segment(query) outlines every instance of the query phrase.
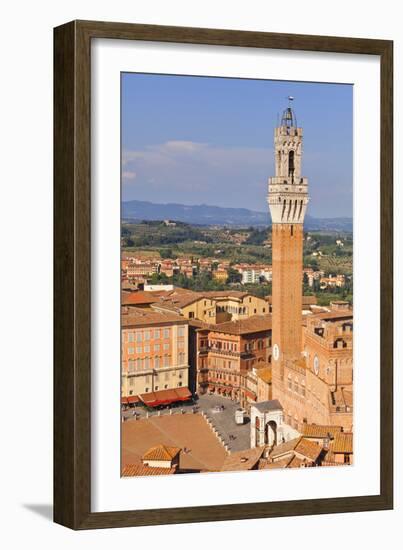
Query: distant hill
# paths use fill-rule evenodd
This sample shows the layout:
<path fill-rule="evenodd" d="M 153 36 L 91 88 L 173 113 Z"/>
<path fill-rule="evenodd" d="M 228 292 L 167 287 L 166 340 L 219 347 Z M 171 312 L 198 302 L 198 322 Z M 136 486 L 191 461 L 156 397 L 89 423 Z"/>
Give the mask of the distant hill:
<path fill-rule="evenodd" d="M 240 226 L 268 226 L 271 222 L 269 213 L 255 211 L 244 208 L 229 208 L 206 205 L 186 205 L 174 203 L 160 204 L 144 201 L 131 200 L 122 203 L 122 219 L 129 221 L 154 220 L 172 220 L 201 225 Z M 313 218 L 307 214 L 304 226 L 307 230 L 352 231 L 352 218 Z"/>

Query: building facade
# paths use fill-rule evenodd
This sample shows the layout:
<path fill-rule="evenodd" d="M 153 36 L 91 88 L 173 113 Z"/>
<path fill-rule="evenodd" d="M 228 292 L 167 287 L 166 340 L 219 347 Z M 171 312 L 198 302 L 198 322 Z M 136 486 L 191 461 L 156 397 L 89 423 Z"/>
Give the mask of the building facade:
<path fill-rule="evenodd" d="M 197 335 L 196 344 L 197 348 L 196 359 L 197 383 L 197 391 L 201 394 L 210 393 L 224 396 L 239 402 L 242 407 L 249 408 L 250 403 L 257 401 L 257 381 L 254 390 L 251 386 L 248 378 L 253 369 L 260 364 L 267 366 L 271 358 L 271 316 L 266 314 L 261 316 L 253 316 L 245 320 L 223 323 L 214 327 L 202 327 L 196 331 Z"/>
<path fill-rule="evenodd" d="M 163 390 L 179 388 L 188 386 L 188 324 L 187 320 L 173 313 L 165 313 L 137 308 L 131 308 L 122 312 L 122 382 L 121 387 L 122 397 L 126 398 Z"/>

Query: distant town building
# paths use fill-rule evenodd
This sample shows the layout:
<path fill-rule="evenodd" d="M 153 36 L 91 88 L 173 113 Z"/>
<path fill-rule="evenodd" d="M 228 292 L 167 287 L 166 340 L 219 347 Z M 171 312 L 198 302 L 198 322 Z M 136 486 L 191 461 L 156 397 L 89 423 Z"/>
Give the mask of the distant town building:
<path fill-rule="evenodd" d="M 228 271 L 225 269 L 218 269 L 212 272 L 213 276 L 214 279 L 221 282 L 226 282 L 228 278 Z"/>
<path fill-rule="evenodd" d="M 126 272 L 128 280 L 134 279 L 140 277 L 145 277 L 152 276 L 153 273 L 157 273 L 157 269 L 158 269 L 156 264 L 151 262 L 137 263 L 132 262 L 128 264 Z"/>
<path fill-rule="evenodd" d="M 235 264 L 233 267 L 241 274 L 242 278 L 241 280 L 242 284 L 256 284 L 262 282 L 271 282 L 272 278 L 272 266 L 265 264 L 248 264 L 245 263 L 241 264 Z"/>
<path fill-rule="evenodd" d="M 174 290 L 174 285 L 172 284 L 145 284 L 144 287 L 144 291 L 151 292 L 172 291 Z"/>
<path fill-rule="evenodd" d="M 345 286 L 345 277 L 343 274 L 335 275 L 331 275 L 331 274 L 327 277 L 321 277 L 320 280 L 320 287 L 322 290 L 328 288 L 340 288 Z"/>

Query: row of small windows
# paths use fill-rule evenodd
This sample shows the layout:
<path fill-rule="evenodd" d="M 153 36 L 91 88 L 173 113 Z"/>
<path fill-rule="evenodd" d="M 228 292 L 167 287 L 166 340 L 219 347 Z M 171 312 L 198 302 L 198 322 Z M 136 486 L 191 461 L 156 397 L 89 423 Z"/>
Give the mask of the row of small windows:
<path fill-rule="evenodd" d="M 232 342 L 228 342 L 224 341 L 224 342 L 213 340 L 209 340 L 208 345 L 213 349 L 215 349 L 227 351 L 237 351 L 237 344 Z"/>
<path fill-rule="evenodd" d="M 254 340 L 250 342 L 245 343 L 245 351 L 259 350 L 263 350 L 264 348 L 265 341 L 266 339 L 266 344 L 269 348 L 271 345 L 271 338 L 269 337 L 265 339 Z"/>
<path fill-rule="evenodd" d="M 208 344 L 211 349 L 221 350 L 226 351 L 237 351 L 238 347 L 236 343 L 229 342 L 217 340 L 209 340 Z M 245 348 L 244 346 L 245 351 L 259 350 L 263 350 L 266 344 L 267 347 L 271 347 L 271 336 L 264 339 L 254 340 L 245 343 Z"/>
<path fill-rule="evenodd" d="M 146 370 L 154 368 L 155 369 L 163 367 L 171 367 L 171 356 L 167 355 L 166 356 L 160 357 L 149 358 L 149 357 L 130 360 L 128 362 L 128 371 L 131 372 Z M 186 357 L 185 353 L 178 353 L 178 363 L 181 365 L 185 364 Z"/>
<path fill-rule="evenodd" d="M 136 353 L 136 354 L 147 353 L 151 352 L 151 345 L 149 344 L 144 344 L 144 346 L 128 347 L 127 350 L 129 355 Z M 154 352 L 158 352 L 162 349 L 161 348 L 160 344 L 153 344 L 152 348 Z M 170 348 L 170 344 L 168 343 L 164 343 L 162 347 L 164 351 L 168 351 Z"/>
<path fill-rule="evenodd" d="M 239 377 L 235 375 L 219 373 L 215 373 L 215 375 L 214 377 L 214 373 L 212 373 L 214 378 L 217 380 L 229 381 L 230 382 L 239 383 Z"/>
<path fill-rule="evenodd" d="M 224 306 L 217 306 L 217 312 L 226 312 L 234 314 L 245 315 L 249 312 L 247 307 Z M 266 308 L 262 308 L 262 313 L 266 313 Z M 256 307 L 253 311 L 254 314 L 257 314 L 257 310 Z M 248 276 L 252 279 L 252 274 Z"/>
<path fill-rule="evenodd" d="M 146 387 L 144 391 L 147 393 L 151 390 L 150 389 L 149 387 Z M 129 390 L 129 396 L 132 396 L 133 394 L 133 390 Z M 177 387 L 182 387 L 182 382 L 179 382 L 177 385 Z M 160 386 L 155 386 L 154 391 L 158 391 L 159 387 Z M 165 384 L 164 387 L 164 389 L 168 389 L 169 385 L 167 384 Z"/>
<path fill-rule="evenodd" d="M 209 365 L 213 367 L 223 368 L 226 369 L 231 369 L 232 365 L 234 364 L 230 361 L 224 360 L 220 358 L 212 357 L 209 361 Z"/>
<path fill-rule="evenodd" d="M 183 373 L 174 371 L 175 372 L 169 373 L 169 372 L 162 374 L 147 375 L 141 379 L 141 383 L 151 384 L 150 383 L 152 379 L 156 383 L 163 381 L 168 381 L 172 378 L 176 378 L 176 375 L 179 380 L 183 380 Z M 129 378 L 128 383 L 130 388 L 136 385 L 136 378 Z"/>
<path fill-rule="evenodd" d="M 164 343 L 162 347 L 159 343 L 154 343 L 152 347 L 149 343 L 144 343 L 146 344 L 140 344 L 135 347 L 130 345 L 127 349 L 128 355 L 147 353 L 151 352 L 151 348 L 154 352 L 158 352 L 162 349 L 165 351 L 169 351 L 170 347 L 170 343 Z M 184 340 L 177 340 L 177 349 L 184 349 Z"/>
<path fill-rule="evenodd" d="M 151 338 L 156 339 L 160 339 L 161 337 L 164 339 L 169 339 L 171 335 L 171 328 L 165 328 L 163 329 L 158 329 L 150 330 L 152 329 L 143 330 L 139 330 L 134 332 L 130 332 L 126 333 L 128 342 L 140 342 L 150 340 Z M 185 327 L 181 325 L 178 329 L 178 337 L 184 337 L 185 333 Z M 125 337 L 125 333 L 123 333 L 123 340 Z"/>

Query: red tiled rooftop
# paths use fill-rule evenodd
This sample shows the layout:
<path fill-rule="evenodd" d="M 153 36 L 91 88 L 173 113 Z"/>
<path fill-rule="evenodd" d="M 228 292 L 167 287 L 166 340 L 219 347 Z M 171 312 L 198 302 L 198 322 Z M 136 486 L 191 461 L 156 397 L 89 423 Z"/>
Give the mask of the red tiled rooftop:
<path fill-rule="evenodd" d="M 168 461 L 172 460 L 179 454 L 181 449 L 178 447 L 168 446 L 160 444 L 151 448 L 144 454 L 142 458 L 143 460 L 162 461 Z"/>
<path fill-rule="evenodd" d="M 155 325 L 169 323 L 187 324 L 187 320 L 179 315 L 171 312 L 163 312 L 132 307 L 121 315 L 121 322 L 122 328 L 126 328 L 130 327 Z"/>
<path fill-rule="evenodd" d="M 336 434 L 334 439 L 330 442 L 329 446 L 329 450 L 334 453 L 353 453 L 353 433 L 343 433 L 345 432 Z"/>
<path fill-rule="evenodd" d="M 176 465 L 170 468 L 154 467 L 150 467 L 143 464 L 128 464 L 122 468 L 122 477 L 144 476 L 165 475 L 171 475 L 176 473 L 177 469 Z"/>
<path fill-rule="evenodd" d="M 221 469 L 223 471 L 235 471 L 250 470 L 256 467 L 264 451 L 264 447 L 257 447 L 250 449 L 231 453 L 225 460 L 223 465 Z"/>
<path fill-rule="evenodd" d="M 247 319 L 231 321 L 215 325 L 212 331 L 219 333 L 232 334 L 236 335 L 241 334 L 245 334 L 258 332 L 272 329 L 272 318 L 271 314 L 266 314 L 264 315 L 255 315 L 248 318 Z"/>
<path fill-rule="evenodd" d="M 153 303 L 158 301 L 158 296 L 149 292 L 145 291 L 136 291 L 128 293 L 123 293 L 122 298 L 122 302 L 121 300 L 122 305 L 144 305 Z"/>
<path fill-rule="evenodd" d="M 304 424 L 302 431 L 304 437 L 323 438 L 327 438 L 329 434 L 334 436 L 334 434 L 342 431 L 342 427 L 340 426 L 321 425 L 311 424 Z"/>

